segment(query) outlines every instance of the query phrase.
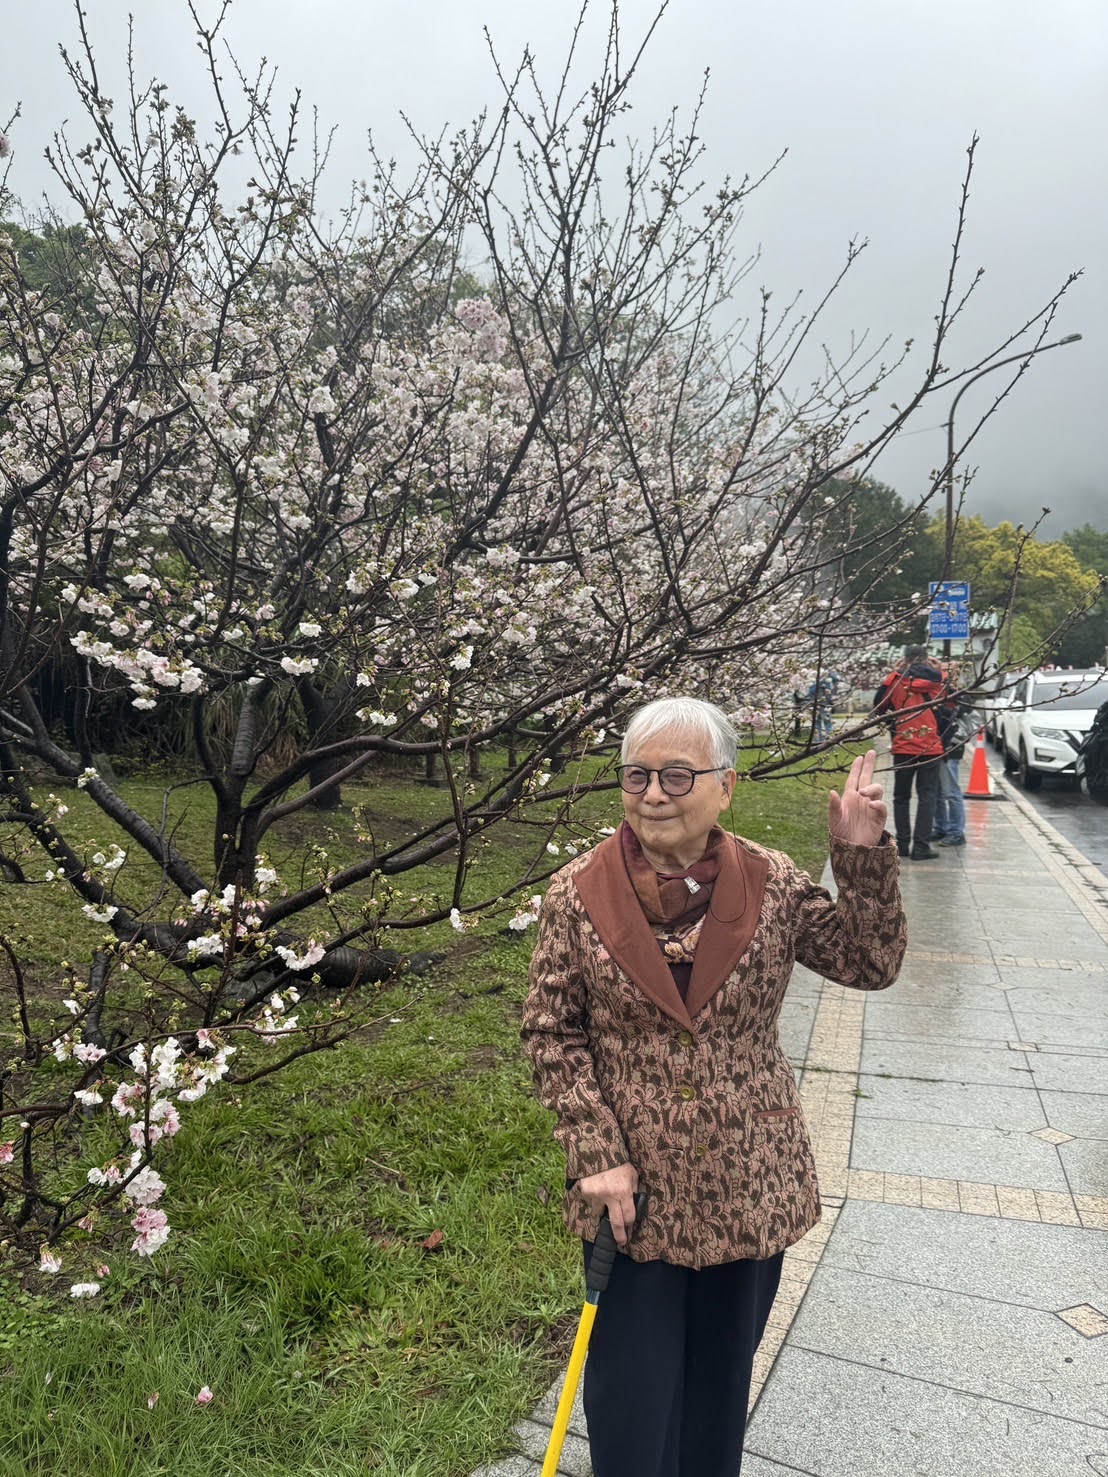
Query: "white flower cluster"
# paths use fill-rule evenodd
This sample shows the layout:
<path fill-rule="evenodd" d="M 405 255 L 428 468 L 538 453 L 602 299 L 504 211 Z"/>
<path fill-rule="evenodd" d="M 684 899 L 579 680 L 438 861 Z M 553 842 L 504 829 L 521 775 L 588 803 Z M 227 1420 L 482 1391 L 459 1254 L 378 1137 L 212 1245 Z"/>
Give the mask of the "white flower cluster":
<path fill-rule="evenodd" d="M 298 1029 L 298 1015 L 286 1015 L 289 1006 L 298 1003 L 301 997 L 295 988 L 290 988 L 282 994 L 275 992 L 267 1000 L 255 1029 L 267 1045 L 276 1045 L 282 1035 Z"/>
<path fill-rule="evenodd" d="M 87 631 L 79 630 L 69 641 L 78 654 L 101 666 L 118 671 L 130 680 L 132 690 L 136 695 L 132 705 L 149 709 L 157 704 L 153 696 L 155 687 L 176 690 L 187 696 L 204 689 L 205 679 L 202 670 L 184 656 L 178 655 L 172 658 L 140 645 L 129 651 L 117 648 L 109 641 L 97 639 Z"/>
<path fill-rule="evenodd" d="M 516 913 L 508 922 L 508 928 L 516 932 L 522 932 L 532 925 L 538 922 L 543 896 L 536 894 L 529 899 L 527 906 Z"/>

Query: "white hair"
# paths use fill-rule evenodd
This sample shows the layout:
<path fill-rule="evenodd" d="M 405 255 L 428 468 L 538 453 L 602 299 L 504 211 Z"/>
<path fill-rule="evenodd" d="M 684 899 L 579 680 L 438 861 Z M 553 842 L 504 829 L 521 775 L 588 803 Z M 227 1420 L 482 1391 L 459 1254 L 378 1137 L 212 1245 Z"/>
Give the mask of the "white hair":
<path fill-rule="evenodd" d="M 676 697 L 655 700 L 636 710 L 627 724 L 621 748 L 621 759 L 626 763 L 635 746 L 667 730 L 707 740 L 714 763 L 721 768 L 735 768 L 739 740 L 737 732 L 725 713 L 716 705 L 696 698 Z"/>

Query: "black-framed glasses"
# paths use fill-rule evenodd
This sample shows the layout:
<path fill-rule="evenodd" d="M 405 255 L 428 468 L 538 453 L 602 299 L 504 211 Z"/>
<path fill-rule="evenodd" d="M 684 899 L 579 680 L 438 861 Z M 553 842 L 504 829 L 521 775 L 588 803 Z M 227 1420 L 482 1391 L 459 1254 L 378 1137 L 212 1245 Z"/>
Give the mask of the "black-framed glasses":
<path fill-rule="evenodd" d="M 615 771 L 622 791 L 632 794 L 644 794 L 649 787 L 652 776 L 657 775 L 661 789 L 669 797 L 679 797 L 690 793 L 699 774 L 723 772 L 730 766 L 716 766 L 705 769 L 695 769 L 683 766 L 667 766 L 660 769 L 650 769 L 635 765 L 619 765 Z"/>

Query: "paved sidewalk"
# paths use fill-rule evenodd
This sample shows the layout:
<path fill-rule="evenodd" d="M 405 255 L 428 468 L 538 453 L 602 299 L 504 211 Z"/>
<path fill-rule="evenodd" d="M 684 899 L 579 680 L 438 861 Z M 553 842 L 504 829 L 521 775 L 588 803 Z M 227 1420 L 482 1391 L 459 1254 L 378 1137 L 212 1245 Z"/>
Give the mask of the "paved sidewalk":
<path fill-rule="evenodd" d="M 1108 915 L 1103 878 L 1007 785 L 1004 801 L 968 803 L 968 845 L 930 862 L 901 864 L 911 944 L 899 982 L 881 995 L 846 991 L 798 969 L 782 1017 L 782 1041 L 797 1066 L 827 1208 L 820 1226 L 788 1255 L 782 1289 L 758 1360 L 745 1477 L 1108 1477 Z M 534 1477 L 540 1466 L 556 1392 L 517 1431 L 521 1454 L 484 1471 L 486 1477 Z M 562 1472 L 582 1477 L 591 1472 L 579 1407 L 563 1457 Z"/>

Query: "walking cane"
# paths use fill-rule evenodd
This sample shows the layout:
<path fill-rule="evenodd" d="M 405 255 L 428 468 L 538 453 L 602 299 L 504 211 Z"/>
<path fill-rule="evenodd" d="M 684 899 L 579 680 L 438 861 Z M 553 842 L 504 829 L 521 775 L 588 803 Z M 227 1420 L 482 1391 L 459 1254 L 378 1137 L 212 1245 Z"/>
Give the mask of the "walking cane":
<path fill-rule="evenodd" d="M 540 1477 L 555 1477 L 601 1294 L 606 1290 L 617 1253 L 617 1247 L 606 1210 L 601 1219 L 586 1276 L 586 1296 L 572 1350 Z M 647 1200 L 646 1192 L 639 1192 L 634 1197 L 636 1226 L 644 1213 Z"/>

